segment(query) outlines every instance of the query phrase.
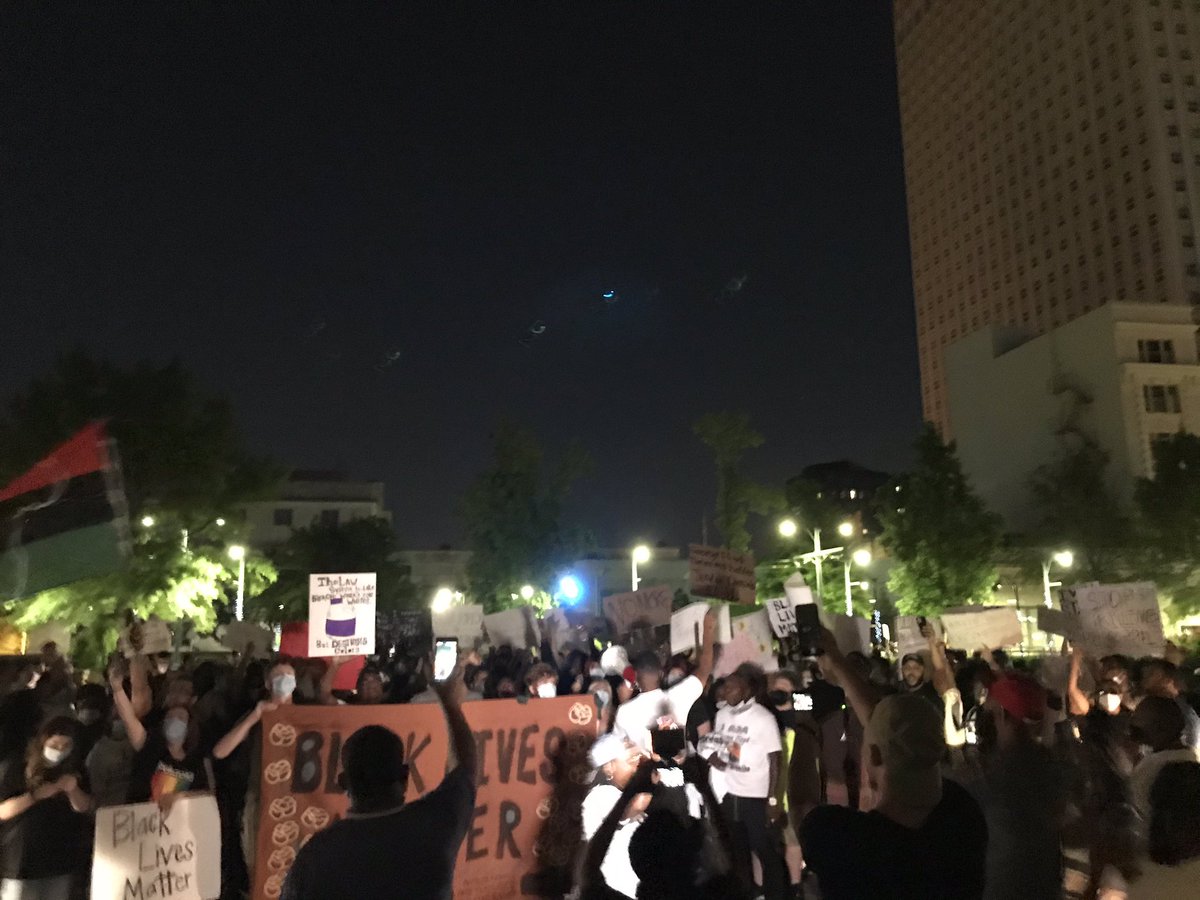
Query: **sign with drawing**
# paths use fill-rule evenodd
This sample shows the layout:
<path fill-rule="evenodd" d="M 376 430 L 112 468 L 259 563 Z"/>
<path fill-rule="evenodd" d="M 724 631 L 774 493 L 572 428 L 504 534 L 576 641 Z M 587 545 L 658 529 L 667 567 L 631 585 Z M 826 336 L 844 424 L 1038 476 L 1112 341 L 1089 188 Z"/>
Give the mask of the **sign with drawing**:
<path fill-rule="evenodd" d="M 376 625 L 376 573 L 311 574 L 309 585 L 309 606 L 308 657 L 320 657 L 372 654 L 376 651 L 375 635 Z"/>

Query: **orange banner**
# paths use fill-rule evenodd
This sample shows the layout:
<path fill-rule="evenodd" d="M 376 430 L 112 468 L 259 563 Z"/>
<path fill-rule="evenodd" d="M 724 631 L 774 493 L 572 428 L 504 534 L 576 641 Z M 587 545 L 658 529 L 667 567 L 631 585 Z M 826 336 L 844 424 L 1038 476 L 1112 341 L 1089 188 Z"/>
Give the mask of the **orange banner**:
<path fill-rule="evenodd" d="M 463 708 L 480 752 L 480 771 L 474 815 L 458 857 L 454 887 L 455 900 L 502 900 L 539 895 L 538 883 L 568 875 L 580 837 L 579 810 L 591 773 L 586 754 L 595 735 L 595 708 L 590 697 L 564 697 L 544 701 L 491 700 L 466 703 Z M 407 799 L 411 802 L 437 786 L 445 774 L 449 740 L 442 708 L 436 704 L 364 706 L 289 706 L 264 716 L 261 793 L 253 896 L 258 900 L 278 898 L 291 863 L 312 834 L 340 818 L 348 807 L 348 798 L 337 786 L 341 748 L 350 735 L 367 724 L 384 724 L 402 739 L 410 772 Z M 403 896 L 403 884 L 397 884 L 397 896 Z"/>

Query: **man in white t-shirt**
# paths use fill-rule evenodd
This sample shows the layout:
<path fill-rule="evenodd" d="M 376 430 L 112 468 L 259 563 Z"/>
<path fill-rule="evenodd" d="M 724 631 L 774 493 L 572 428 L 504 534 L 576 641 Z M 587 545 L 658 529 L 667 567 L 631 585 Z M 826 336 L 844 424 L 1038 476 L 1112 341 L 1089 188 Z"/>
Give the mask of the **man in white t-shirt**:
<path fill-rule="evenodd" d="M 616 734 L 606 734 L 597 739 L 590 752 L 590 760 L 597 770 L 598 782 L 590 789 L 582 804 L 582 827 L 584 841 L 591 841 L 616 805 L 643 757 L 632 744 Z M 638 795 L 626 811 L 608 848 L 600 868 L 600 872 L 609 891 L 624 897 L 636 898 L 639 881 L 629 859 L 629 843 L 640 822 L 650 799 L 649 795 Z"/>
<path fill-rule="evenodd" d="M 726 792 L 721 806 L 730 831 L 735 866 L 751 896 L 762 894 L 768 900 L 784 900 L 787 884 L 786 869 L 773 830 L 784 813 L 778 802 L 777 786 L 782 758 L 782 745 L 778 722 L 774 714 L 754 698 L 765 694 L 765 675 L 758 667 L 745 663 L 725 680 L 727 706 L 718 712 L 708 745 L 717 748 L 708 757 L 709 763 L 722 773 Z M 763 873 L 762 889 L 754 885 L 750 857 L 751 851 L 759 858 Z"/>
<path fill-rule="evenodd" d="M 647 752 L 651 751 L 650 728 L 685 728 L 692 704 L 702 696 L 713 668 L 716 615 L 711 611 L 704 620 L 701 648 L 695 672 L 666 690 L 661 687 L 663 673 L 661 660 L 651 651 L 638 657 L 634 665 L 640 692 L 618 708 L 615 721 L 615 731 L 625 736 L 638 748 Z"/>

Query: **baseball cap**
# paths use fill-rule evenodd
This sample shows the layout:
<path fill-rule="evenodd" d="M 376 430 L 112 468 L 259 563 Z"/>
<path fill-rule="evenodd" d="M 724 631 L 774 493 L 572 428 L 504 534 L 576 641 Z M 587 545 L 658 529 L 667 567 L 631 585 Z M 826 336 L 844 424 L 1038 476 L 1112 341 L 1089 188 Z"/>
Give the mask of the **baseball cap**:
<path fill-rule="evenodd" d="M 1012 717 L 1027 723 L 1040 722 L 1044 716 L 1047 692 L 1033 679 L 1020 673 L 1006 673 L 995 680 L 988 689 L 988 696 L 995 699 L 1004 710 Z"/>
<path fill-rule="evenodd" d="M 920 664 L 924 667 L 925 662 L 922 656 L 917 653 L 908 653 L 903 656 L 901 660 L 901 665 L 903 665 L 910 661 L 914 661 Z"/>
<path fill-rule="evenodd" d="M 865 744 L 878 747 L 886 770 L 889 792 L 899 802 L 906 805 L 923 805 L 940 801 L 942 790 L 940 765 L 945 749 L 943 716 L 936 707 L 925 698 L 912 694 L 899 694 L 886 697 L 877 704 L 866 729 Z"/>
<path fill-rule="evenodd" d="M 608 763 L 625 756 L 629 751 L 624 739 L 617 734 L 609 733 L 602 736 L 595 741 L 589 753 L 590 761 L 593 767 L 600 768 Z"/>

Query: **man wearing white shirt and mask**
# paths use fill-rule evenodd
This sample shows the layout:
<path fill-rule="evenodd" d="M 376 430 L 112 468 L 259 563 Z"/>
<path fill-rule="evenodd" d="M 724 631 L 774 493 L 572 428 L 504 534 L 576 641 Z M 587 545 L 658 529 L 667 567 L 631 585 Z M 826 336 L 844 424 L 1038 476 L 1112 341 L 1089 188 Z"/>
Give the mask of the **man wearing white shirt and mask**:
<path fill-rule="evenodd" d="M 694 702 L 702 696 L 713 668 L 716 615 L 710 611 L 704 619 L 701 647 L 695 672 L 665 690 L 661 687 L 663 675 L 661 662 L 653 652 L 642 654 L 635 663 L 639 694 L 621 704 L 616 713 L 615 730 L 626 737 L 638 748 L 647 753 L 651 752 L 650 728 L 682 728 L 686 726 L 688 714 Z"/>
<path fill-rule="evenodd" d="M 722 773 L 726 793 L 721 804 L 733 846 L 735 866 L 751 896 L 762 894 L 768 900 L 783 900 L 787 883 L 785 867 L 773 830 L 783 815 L 777 789 L 782 757 L 782 743 L 776 716 L 756 699 L 765 690 L 765 676 L 760 668 L 745 663 L 725 680 L 725 695 L 728 705 L 717 714 L 709 745 L 719 747 L 708 756 L 709 764 Z M 761 891 L 753 883 L 750 855 L 752 851 L 759 859 L 764 874 Z"/>

